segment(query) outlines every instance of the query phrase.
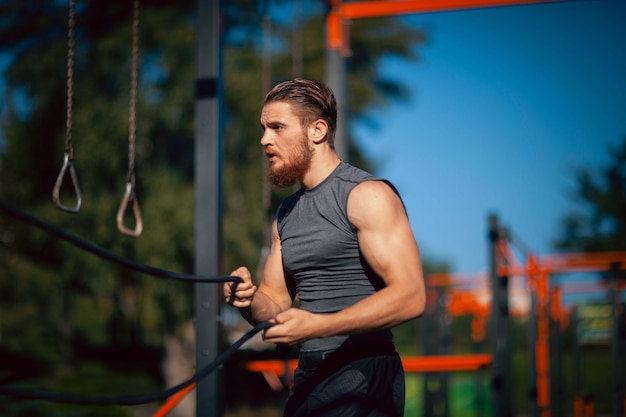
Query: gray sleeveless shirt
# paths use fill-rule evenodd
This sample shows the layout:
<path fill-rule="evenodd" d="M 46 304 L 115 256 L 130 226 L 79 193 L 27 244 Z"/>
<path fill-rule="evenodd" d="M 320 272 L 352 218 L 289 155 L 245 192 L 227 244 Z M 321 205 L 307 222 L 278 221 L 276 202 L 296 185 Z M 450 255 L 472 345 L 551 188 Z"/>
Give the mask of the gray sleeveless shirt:
<path fill-rule="evenodd" d="M 278 232 L 280 236 L 284 269 L 295 281 L 301 309 L 316 313 L 331 313 L 345 309 L 377 291 L 384 286 L 382 279 L 374 273 L 364 260 L 359 249 L 356 230 L 349 221 L 347 214 L 347 203 L 349 194 L 355 186 L 364 181 L 377 180 L 374 176 L 342 161 L 338 166 L 322 183 L 311 189 L 301 189 L 286 199 L 279 208 L 277 214 Z M 302 345 L 302 351 L 333 350 L 340 346 L 348 335 L 305 341 Z M 385 330 L 362 336 L 366 342 L 391 341 L 391 331 Z"/>

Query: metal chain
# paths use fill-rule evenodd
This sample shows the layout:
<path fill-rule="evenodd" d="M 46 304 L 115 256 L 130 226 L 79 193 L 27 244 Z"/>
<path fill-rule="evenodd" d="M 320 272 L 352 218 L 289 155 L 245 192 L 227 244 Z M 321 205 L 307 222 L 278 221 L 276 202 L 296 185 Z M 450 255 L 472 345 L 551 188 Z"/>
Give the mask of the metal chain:
<path fill-rule="evenodd" d="M 67 83 L 67 99 L 66 122 L 66 137 L 64 151 L 64 162 L 55 182 L 52 193 L 52 198 L 54 203 L 60 210 L 71 213 L 78 213 L 82 203 L 82 197 L 76 172 L 74 166 L 74 152 L 72 142 L 72 116 L 73 94 L 73 72 L 75 49 L 74 28 L 75 30 L 75 0 L 69 0 L 68 35 Z M 69 172 L 76 198 L 76 205 L 73 207 L 66 206 L 61 203 L 61 189 L 65 176 Z"/>
<path fill-rule="evenodd" d="M 116 216 L 117 227 L 120 232 L 131 237 L 137 237 L 141 235 L 143 228 L 143 224 L 140 207 L 135 192 L 135 174 L 134 170 L 135 164 L 136 115 L 137 78 L 138 70 L 138 44 L 139 38 L 138 34 L 139 18 L 139 0 L 134 0 L 133 5 L 132 32 L 131 82 L 130 91 L 129 128 L 128 143 L 129 141 L 128 160 L 128 167 L 126 189 Z M 132 209 L 135 220 L 135 229 L 127 228 L 124 224 L 124 213 L 128 207 L 128 203 L 132 205 Z"/>
<path fill-rule="evenodd" d="M 139 11 L 139 0 L 134 0 L 133 7 L 132 36 L 131 78 L 129 116 L 129 134 L 128 138 L 129 144 L 129 161 L 127 179 L 131 184 L 134 189 L 135 177 L 134 173 L 135 157 L 136 123 L 136 108 L 138 61 L 138 29 L 139 21 L 138 17 Z"/>
<path fill-rule="evenodd" d="M 74 37 L 75 27 L 75 0 L 69 0 L 68 41 L 67 77 L 67 99 L 66 122 L 66 131 L 65 152 L 69 154 L 69 158 L 73 161 L 72 130 L 72 117 L 73 95 L 73 72 L 75 49 L 75 41 Z"/>

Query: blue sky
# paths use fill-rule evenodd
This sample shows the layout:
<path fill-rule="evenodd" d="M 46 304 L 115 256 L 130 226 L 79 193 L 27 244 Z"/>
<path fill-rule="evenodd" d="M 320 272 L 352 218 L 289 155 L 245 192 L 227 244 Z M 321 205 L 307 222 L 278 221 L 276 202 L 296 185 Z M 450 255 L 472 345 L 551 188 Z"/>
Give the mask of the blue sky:
<path fill-rule="evenodd" d="M 487 270 L 487 215 L 493 213 L 537 254 L 555 253 L 550 242 L 559 235 L 559 220 L 571 209 L 575 169 L 601 167 L 609 162 L 608 147 L 626 137 L 626 3 L 622 0 L 579 0 L 560 2 L 407 15 L 399 18 L 428 32 L 429 42 L 417 49 L 422 59 L 417 63 L 388 59 L 383 72 L 407 84 L 412 92 L 411 100 L 374 113 L 381 126 L 376 130 L 354 125 L 355 132 L 366 152 L 380 162 L 379 175 L 393 181 L 403 195 L 417 240 L 424 255 L 451 263 L 454 272 L 473 273 Z"/>

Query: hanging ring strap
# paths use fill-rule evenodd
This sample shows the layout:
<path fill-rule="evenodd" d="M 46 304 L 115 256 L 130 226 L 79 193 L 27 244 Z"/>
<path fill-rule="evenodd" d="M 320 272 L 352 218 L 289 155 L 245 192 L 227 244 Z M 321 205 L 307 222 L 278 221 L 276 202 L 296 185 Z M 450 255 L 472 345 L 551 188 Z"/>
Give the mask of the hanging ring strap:
<path fill-rule="evenodd" d="M 63 165 L 59 173 L 53 189 L 53 201 L 60 210 L 70 213 L 78 213 L 82 203 L 82 197 L 79 186 L 76 172 L 74 167 L 73 160 L 68 152 L 65 152 Z M 64 206 L 60 201 L 60 189 L 64 178 L 68 169 L 76 195 L 76 205 L 73 207 Z"/>
<path fill-rule="evenodd" d="M 54 203 L 60 210 L 71 213 L 78 213 L 82 203 L 82 197 L 74 165 L 74 154 L 72 142 L 72 115 L 73 93 L 73 73 L 75 42 L 74 39 L 75 15 L 74 0 L 69 0 L 68 40 L 67 82 L 67 102 L 66 125 L 66 136 L 63 165 L 59 173 L 53 189 L 52 198 Z M 60 200 L 60 190 L 65 176 L 69 169 L 71 179 L 76 198 L 76 205 L 73 207 L 69 207 L 62 204 Z"/>
<path fill-rule="evenodd" d="M 133 237 L 138 237 L 141 235 L 143 228 L 142 218 L 139 204 L 134 191 L 133 181 L 129 181 L 126 186 L 126 190 L 117 213 L 116 219 L 118 230 L 123 234 Z M 135 228 L 132 230 L 128 228 L 124 225 L 124 214 L 127 209 L 129 203 L 132 204 L 132 208 L 135 219 Z"/>
<path fill-rule="evenodd" d="M 116 219 L 118 230 L 123 234 L 133 237 L 139 237 L 142 232 L 143 226 L 140 208 L 135 191 L 135 175 L 134 170 L 135 158 L 136 118 L 137 73 L 138 71 L 138 26 L 139 0 L 134 0 L 133 7 L 132 40 L 131 77 L 129 120 L 129 153 L 128 158 L 129 162 L 127 175 L 126 190 L 119 207 Z M 129 203 L 132 204 L 135 226 L 134 231 L 124 226 L 124 215 Z"/>

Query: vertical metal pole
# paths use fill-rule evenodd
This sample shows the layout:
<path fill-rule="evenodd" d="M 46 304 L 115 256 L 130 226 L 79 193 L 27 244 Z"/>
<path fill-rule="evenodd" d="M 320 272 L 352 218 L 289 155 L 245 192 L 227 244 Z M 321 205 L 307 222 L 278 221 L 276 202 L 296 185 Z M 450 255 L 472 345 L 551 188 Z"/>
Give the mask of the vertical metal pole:
<path fill-rule="evenodd" d="M 481 416 L 485 415 L 486 411 L 485 405 L 485 385 L 484 383 L 486 371 L 485 367 L 482 367 L 475 372 L 475 383 L 476 391 L 475 408 L 477 416 Z M 484 353 L 483 340 L 477 340 L 473 342 L 473 353 L 477 354 Z"/>
<path fill-rule="evenodd" d="M 560 318 L 554 316 L 554 314 L 550 314 L 549 321 L 549 340 L 550 362 L 550 395 L 551 417 L 564 417 L 564 382 L 562 364 L 562 357 L 563 353 L 562 342 L 562 337 L 560 327 Z M 559 302 L 560 292 L 558 288 L 558 283 L 557 286 L 553 287 L 550 292 L 550 311 L 555 312 L 554 304 Z M 559 279 L 555 277 L 554 280 Z"/>
<path fill-rule="evenodd" d="M 623 416 L 626 416 L 626 302 L 620 301 L 619 306 L 619 317 L 617 318 L 619 339 L 621 348 L 618 354 L 620 358 L 619 368 L 615 371 L 619 376 L 620 374 L 622 406 L 621 411 Z M 618 297 L 622 296 L 618 292 Z"/>
<path fill-rule="evenodd" d="M 619 265 L 612 265 L 609 271 L 609 295 L 611 303 L 611 322 L 612 326 L 611 349 L 611 354 L 612 376 L 614 412 L 614 416 L 624 416 L 624 395 L 622 383 L 622 379 L 620 361 L 620 344 L 621 340 L 620 333 L 621 303 L 619 297 L 619 291 L 617 287 L 619 269 Z"/>
<path fill-rule="evenodd" d="M 429 343 L 431 331 L 432 309 L 431 304 L 427 302 L 425 313 L 419 321 L 421 325 L 421 334 L 422 354 L 425 355 L 431 354 L 431 344 Z M 430 407 L 431 400 L 428 388 L 428 377 L 429 373 L 423 373 L 423 385 L 422 392 L 424 415 L 426 417 L 430 417 L 433 415 L 430 411 L 431 405 Z M 434 290 L 426 288 L 427 296 Z"/>
<path fill-rule="evenodd" d="M 537 282 L 538 307 L 537 328 L 537 335 L 538 337 L 536 346 L 537 364 L 537 386 L 538 392 L 537 401 L 540 411 L 542 417 L 550 417 L 550 370 L 551 366 L 549 352 L 550 337 L 549 324 L 549 272 L 544 270 L 535 271 L 534 272 Z M 537 268 L 536 261 L 533 261 L 533 269 Z"/>
<path fill-rule="evenodd" d="M 336 152 L 341 159 L 347 162 L 348 158 L 347 115 L 348 102 L 347 97 L 349 90 L 347 86 L 347 64 L 342 52 L 346 49 L 347 37 L 347 33 L 344 33 L 344 23 L 342 15 L 337 11 L 341 6 L 342 0 L 327 0 L 327 3 L 330 8 L 326 18 L 326 54 L 325 77 L 326 84 L 333 90 L 337 105 L 337 125 L 334 143 Z"/>
<path fill-rule="evenodd" d="M 513 417 L 512 396 L 512 382 L 511 345 L 509 314 L 509 297 L 508 293 L 509 279 L 508 275 L 500 275 L 498 268 L 500 264 L 501 253 L 498 246 L 499 240 L 503 238 L 501 229 L 496 215 L 491 214 L 488 218 L 488 235 L 490 243 L 490 273 L 492 293 L 492 302 L 491 323 L 493 351 L 493 385 L 494 415 L 500 417 Z"/>
<path fill-rule="evenodd" d="M 344 161 L 348 162 L 348 142 L 347 129 L 348 119 L 347 110 L 348 106 L 347 67 L 346 62 L 342 55 L 340 49 L 332 49 L 328 48 L 326 54 L 326 84 L 333 90 L 337 103 L 337 128 L 335 138 L 335 149 L 340 158 Z"/>
<path fill-rule="evenodd" d="M 617 318 L 619 339 L 621 348 L 618 354 L 620 359 L 619 366 L 615 372 L 620 376 L 622 405 L 621 411 L 623 416 L 626 416 L 626 302 L 621 301 L 619 304 L 620 309 L 619 317 Z"/>
<path fill-rule="evenodd" d="M 197 0 L 196 79 L 195 134 L 195 274 L 208 276 L 218 275 L 220 263 L 221 233 L 221 215 L 222 141 L 220 115 L 222 99 L 221 75 L 220 13 L 219 0 Z M 222 330 L 221 326 L 219 284 L 196 283 L 194 287 L 196 342 L 196 369 L 202 369 L 216 358 L 219 352 Z M 220 387 L 221 374 L 216 371 L 196 385 L 196 417 L 217 417 L 221 415 L 222 409 Z"/>
<path fill-rule="evenodd" d="M 445 355 L 450 353 L 450 342 L 449 319 L 446 314 L 445 307 L 445 290 L 443 286 L 439 285 L 435 287 L 427 289 L 427 310 L 424 316 L 426 320 L 422 322 L 423 327 L 422 337 L 423 355 Z M 449 408 L 448 393 L 448 373 L 437 371 L 424 373 L 423 399 L 424 397 L 423 413 L 424 417 L 447 417 Z"/>
<path fill-rule="evenodd" d="M 540 410 L 538 406 L 537 367 L 536 345 L 537 343 L 537 329 L 538 323 L 537 319 L 538 309 L 538 303 L 536 291 L 534 287 L 530 294 L 530 308 L 528 322 L 528 347 L 527 351 L 528 359 L 529 384 L 530 414 L 531 417 L 539 417 L 540 413 Z"/>
<path fill-rule="evenodd" d="M 439 291 L 440 308 L 439 315 L 439 333 L 440 354 L 449 355 L 451 350 L 451 334 L 450 325 L 451 319 L 448 315 L 445 306 L 445 299 L 446 295 L 444 286 L 438 287 Z M 449 415 L 449 372 L 438 372 L 440 382 L 439 389 L 437 394 L 440 410 L 439 417 L 448 417 Z"/>
<path fill-rule="evenodd" d="M 425 315 L 420 320 L 422 327 L 421 335 L 422 351 L 422 355 L 431 355 L 436 353 L 437 343 L 437 339 L 436 335 L 437 329 L 434 324 L 437 320 L 437 308 L 439 305 L 438 292 L 437 288 L 427 287 L 426 291 L 427 299 Z M 431 372 L 423 373 L 423 413 L 424 417 L 434 417 L 435 401 L 434 390 L 433 386 L 437 383 L 435 374 Z"/>
<path fill-rule="evenodd" d="M 582 360 L 582 356 L 580 342 L 578 335 L 579 321 L 579 316 L 577 308 L 575 306 L 572 312 L 570 321 L 571 323 L 572 332 L 573 364 L 573 384 L 572 382 L 574 396 L 573 413 L 573 417 L 582 417 L 583 415 L 584 402 L 583 385 Z"/>

